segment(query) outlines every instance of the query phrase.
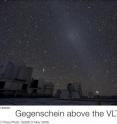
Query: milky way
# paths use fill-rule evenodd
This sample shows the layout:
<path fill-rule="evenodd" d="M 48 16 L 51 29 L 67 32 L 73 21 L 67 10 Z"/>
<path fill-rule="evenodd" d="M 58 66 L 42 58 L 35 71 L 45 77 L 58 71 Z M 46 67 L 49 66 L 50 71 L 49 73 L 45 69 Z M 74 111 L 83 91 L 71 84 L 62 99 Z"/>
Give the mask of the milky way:
<path fill-rule="evenodd" d="M 0 2 L 0 59 L 1 63 L 7 60 L 13 60 L 20 63 L 25 63 L 25 64 L 34 68 L 33 76 L 36 78 L 44 78 L 53 82 L 57 82 L 60 86 L 66 83 L 74 81 L 82 83 L 84 90 L 91 91 L 99 90 L 103 94 L 107 94 L 116 95 L 117 93 L 117 34 L 117 2 L 113 0 L 113 1 L 100 1 L 95 0 L 90 2 L 82 0 L 77 1 L 75 0 L 28 0 L 5 0 Z"/>

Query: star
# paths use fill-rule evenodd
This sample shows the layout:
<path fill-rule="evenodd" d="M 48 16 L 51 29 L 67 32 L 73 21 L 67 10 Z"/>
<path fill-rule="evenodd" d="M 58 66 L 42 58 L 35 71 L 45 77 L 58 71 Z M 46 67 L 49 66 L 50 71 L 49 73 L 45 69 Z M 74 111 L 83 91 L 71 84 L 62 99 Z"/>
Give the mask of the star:
<path fill-rule="evenodd" d="M 44 67 L 42 70 L 43 73 L 47 71 L 46 70 Z"/>

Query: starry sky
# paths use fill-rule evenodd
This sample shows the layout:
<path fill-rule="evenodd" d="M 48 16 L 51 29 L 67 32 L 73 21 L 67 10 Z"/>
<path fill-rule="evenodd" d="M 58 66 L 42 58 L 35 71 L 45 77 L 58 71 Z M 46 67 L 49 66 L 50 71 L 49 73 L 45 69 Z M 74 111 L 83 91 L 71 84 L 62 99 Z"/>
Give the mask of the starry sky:
<path fill-rule="evenodd" d="M 84 91 L 92 91 L 99 90 L 101 94 L 112 95 L 117 95 L 117 27 L 117 1 L 113 0 L 74 0 L 1 0 L 0 3 L 0 61 L 3 62 L 7 60 L 13 60 L 19 63 L 23 63 L 34 68 L 33 77 L 38 78 L 44 78 L 51 81 L 55 82 L 58 86 L 62 86 L 66 83 L 72 82 L 76 81 L 81 83 Z"/>

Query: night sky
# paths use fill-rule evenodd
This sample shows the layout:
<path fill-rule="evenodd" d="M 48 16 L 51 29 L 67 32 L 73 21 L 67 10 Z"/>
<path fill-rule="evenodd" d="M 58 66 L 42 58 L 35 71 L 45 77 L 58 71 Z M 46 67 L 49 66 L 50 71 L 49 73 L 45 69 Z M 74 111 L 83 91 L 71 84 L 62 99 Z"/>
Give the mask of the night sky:
<path fill-rule="evenodd" d="M 33 77 L 38 78 L 43 78 L 57 83 L 57 86 L 61 86 L 66 83 L 73 82 L 71 81 L 81 82 L 84 91 L 92 91 L 99 90 L 101 94 L 112 95 L 117 95 L 117 0 L 4 0 L 0 2 L 0 59 L 1 63 L 7 60 L 15 61 L 18 63 L 24 63 L 28 66 L 32 66 L 34 68 Z"/>

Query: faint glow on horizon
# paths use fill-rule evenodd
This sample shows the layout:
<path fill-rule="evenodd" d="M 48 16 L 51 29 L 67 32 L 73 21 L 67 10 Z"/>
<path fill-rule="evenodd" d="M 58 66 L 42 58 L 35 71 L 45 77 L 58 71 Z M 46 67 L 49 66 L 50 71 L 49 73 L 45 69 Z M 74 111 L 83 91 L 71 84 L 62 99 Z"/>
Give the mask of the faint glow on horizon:
<path fill-rule="evenodd" d="M 99 95 L 100 93 L 97 89 L 96 91 L 96 95 Z"/>

